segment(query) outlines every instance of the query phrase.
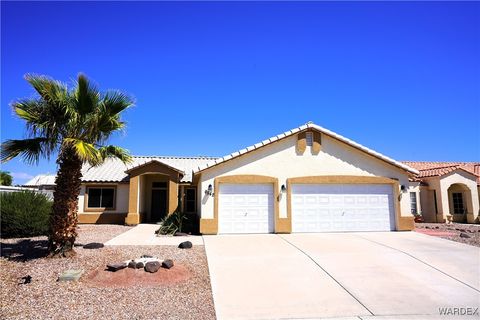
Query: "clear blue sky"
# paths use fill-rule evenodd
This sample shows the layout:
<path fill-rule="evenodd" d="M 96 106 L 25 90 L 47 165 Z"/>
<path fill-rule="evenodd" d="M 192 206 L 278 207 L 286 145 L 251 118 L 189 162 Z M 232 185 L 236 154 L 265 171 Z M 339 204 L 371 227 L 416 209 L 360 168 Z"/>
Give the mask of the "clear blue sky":
<path fill-rule="evenodd" d="M 310 121 L 319 124 L 397 160 L 480 161 L 480 2 L 302 2 L 193 2 L 87 2 L 1 2 L 1 140 L 24 137 L 24 124 L 13 116 L 9 105 L 14 99 L 31 96 L 33 92 L 22 77 L 26 72 L 45 74 L 64 81 L 74 78 L 78 72 L 83 72 L 96 81 L 102 89 L 121 89 L 136 97 L 136 106 L 124 115 L 128 125 L 126 133 L 115 137 L 112 142 L 128 148 L 135 155 L 224 155 Z M 55 171 L 55 161 L 43 161 L 36 168 L 14 160 L 1 167 L 14 173 L 16 183 L 22 183 L 30 175 Z"/>

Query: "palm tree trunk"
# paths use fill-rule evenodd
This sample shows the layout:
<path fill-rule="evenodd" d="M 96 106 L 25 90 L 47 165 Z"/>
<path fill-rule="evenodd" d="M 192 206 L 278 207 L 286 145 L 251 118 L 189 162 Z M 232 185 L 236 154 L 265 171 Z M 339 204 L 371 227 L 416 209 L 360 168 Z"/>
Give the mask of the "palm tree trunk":
<path fill-rule="evenodd" d="M 81 181 L 82 173 L 81 175 L 82 162 L 71 148 L 66 147 L 61 150 L 57 160 L 59 168 L 57 173 L 52 214 L 50 220 L 49 249 L 50 257 L 68 257 L 75 254 L 73 247 L 77 235 L 76 231 L 78 204 L 78 198 L 80 191 Z"/>

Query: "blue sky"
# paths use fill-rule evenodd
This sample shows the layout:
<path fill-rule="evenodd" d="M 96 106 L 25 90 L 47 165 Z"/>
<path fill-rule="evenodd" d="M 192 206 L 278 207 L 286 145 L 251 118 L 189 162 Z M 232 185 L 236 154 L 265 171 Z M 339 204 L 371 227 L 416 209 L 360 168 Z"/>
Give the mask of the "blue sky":
<path fill-rule="evenodd" d="M 1 2 L 1 141 L 24 137 L 24 124 L 13 116 L 9 104 L 16 99 L 32 96 L 33 92 L 22 77 L 26 73 L 46 74 L 63 81 L 75 78 L 78 72 L 83 72 L 98 83 L 101 89 L 120 89 L 136 97 L 136 106 L 126 112 L 124 118 L 129 123 L 126 132 L 113 138 L 111 142 L 128 148 L 135 155 L 224 155 L 310 121 L 314 122 L 393 158 L 400 160 L 480 161 L 480 2 L 140 2 Z M 2 165 L 2 169 L 14 173 L 16 183 L 23 183 L 30 175 L 56 171 L 54 159 L 32 167 L 16 159 Z"/>

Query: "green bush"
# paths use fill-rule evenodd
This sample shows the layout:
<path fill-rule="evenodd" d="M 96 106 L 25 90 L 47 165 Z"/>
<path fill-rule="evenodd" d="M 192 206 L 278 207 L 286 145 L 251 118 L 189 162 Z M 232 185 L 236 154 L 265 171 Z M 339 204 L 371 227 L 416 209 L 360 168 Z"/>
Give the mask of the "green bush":
<path fill-rule="evenodd" d="M 155 232 L 159 235 L 172 235 L 176 232 L 182 232 L 182 229 L 183 223 L 185 219 L 185 215 L 182 213 L 178 211 L 177 211 L 169 215 L 168 215 L 160 221 L 160 228 Z"/>
<path fill-rule="evenodd" d="M 52 208 L 52 202 L 45 195 L 31 191 L 0 193 L 1 223 L 1 237 L 6 238 L 27 237 L 47 235 L 49 226 L 49 219 Z"/>

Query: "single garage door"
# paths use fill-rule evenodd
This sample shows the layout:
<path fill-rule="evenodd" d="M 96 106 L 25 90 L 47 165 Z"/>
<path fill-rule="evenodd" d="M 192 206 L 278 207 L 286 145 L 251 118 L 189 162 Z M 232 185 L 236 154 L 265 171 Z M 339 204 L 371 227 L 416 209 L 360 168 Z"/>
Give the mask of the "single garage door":
<path fill-rule="evenodd" d="M 274 228 L 273 191 L 273 185 L 269 184 L 220 184 L 219 189 L 218 209 L 219 225 L 219 233 L 227 234 L 230 233 L 268 233 L 273 232 Z"/>
<path fill-rule="evenodd" d="M 394 230 L 395 226 L 392 189 L 392 185 L 372 184 L 343 184 L 293 184 L 292 189 L 292 232 L 337 232 L 360 231 L 387 231 Z"/>

